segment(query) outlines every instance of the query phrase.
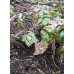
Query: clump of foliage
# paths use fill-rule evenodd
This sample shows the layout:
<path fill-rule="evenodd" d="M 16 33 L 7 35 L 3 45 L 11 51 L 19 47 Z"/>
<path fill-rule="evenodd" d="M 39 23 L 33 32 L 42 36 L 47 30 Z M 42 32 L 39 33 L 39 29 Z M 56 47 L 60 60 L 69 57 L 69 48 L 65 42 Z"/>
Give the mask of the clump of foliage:
<path fill-rule="evenodd" d="M 56 50 L 56 54 L 57 56 L 61 56 L 61 54 L 64 54 L 64 26 L 62 25 L 60 26 L 59 26 L 57 35 L 57 39 L 60 45 L 59 48 L 54 49 Z"/>
<path fill-rule="evenodd" d="M 28 34 L 24 34 L 22 37 L 22 41 L 25 42 L 28 47 L 29 47 L 34 43 L 38 41 L 38 39 L 36 39 L 35 34 L 33 32 L 29 31 Z"/>
<path fill-rule="evenodd" d="M 49 8 L 50 10 L 49 6 L 45 5 L 35 5 L 31 7 L 31 9 L 32 11 L 28 14 L 31 15 L 26 18 L 33 20 L 31 21 L 35 22 L 35 26 L 43 25 L 46 26 L 49 22 L 50 17 L 49 12 Z M 31 19 L 32 18 L 34 19 Z"/>
<path fill-rule="evenodd" d="M 55 27 L 51 26 L 47 26 L 42 29 L 40 33 L 41 34 L 42 42 L 42 46 L 44 46 L 49 42 L 51 44 L 53 44 L 53 41 L 55 37 L 56 41 L 57 39 L 60 44 L 59 48 L 57 49 L 55 50 L 57 50 L 56 54 L 60 55 L 64 53 L 64 25 L 58 25 Z M 58 28 L 58 26 L 59 26 L 59 27 Z M 56 43 L 55 42 L 55 44 L 56 44 Z M 56 49 L 56 46 L 55 47 Z"/>
<path fill-rule="evenodd" d="M 61 14 L 57 12 L 52 10 L 51 7 L 50 7 L 46 5 L 35 5 L 31 7 L 32 12 L 31 10 L 29 14 L 30 16 L 27 17 L 27 18 L 32 20 L 35 24 L 35 26 L 40 26 L 44 25 L 45 26 L 50 23 L 50 21 L 54 19 L 55 17 L 59 17 L 60 15 Z M 34 19 L 31 19 L 32 18 Z"/>
<path fill-rule="evenodd" d="M 43 43 L 42 44 L 44 45 L 48 42 L 53 43 L 53 40 L 55 36 L 55 28 L 54 28 L 50 26 L 47 26 L 43 28 L 40 33 L 41 35 L 42 40 L 43 38 Z"/>
<path fill-rule="evenodd" d="M 10 0 L 10 3 L 13 4 L 16 2 L 21 2 L 23 0 Z"/>
<path fill-rule="evenodd" d="M 10 9 L 10 18 L 14 16 L 13 9 L 14 11 L 14 8 L 11 4 Z"/>
<path fill-rule="evenodd" d="M 49 2 L 49 0 L 23 0 L 31 3 L 38 3 L 45 4 Z"/>
<path fill-rule="evenodd" d="M 17 36 L 21 34 L 22 36 L 21 41 L 25 42 L 25 44 L 29 47 L 33 44 L 35 43 L 35 51 L 34 55 L 36 55 L 43 54 L 48 47 L 48 45 L 52 44 L 53 46 L 53 42 L 55 45 L 54 50 L 56 50 L 56 55 L 60 55 L 59 56 L 63 54 L 64 52 L 64 41 L 63 43 L 64 39 L 64 24 L 63 26 L 64 22 L 64 21 L 65 20 L 60 18 L 60 14 L 56 8 L 55 9 L 51 9 L 49 6 L 45 5 L 35 5 L 31 7 L 31 10 L 27 16 L 28 17 L 21 15 L 23 14 L 18 14 L 18 16 L 15 16 L 15 14 L 11 14 L 10 16 L 11 18 L 11 22 L 14 22 L 15 20 L 15 27 L 21 30 L 22 29 L 24 29 L 24 32 L 18 32 L 18 33 L 13 35 L 15 39 L 16 37 L 17 39 Z M 41 40 L 42 41 L 38 42 L 39 40 L 36 38 L 35 33 L 34 31 L 28 30 L 25 29 L 24 19 L 28 19 L 32 21 L 35 28 L 39 26 L 42 26 L 43 24 L 44 28 L 40 31 L 41 38 Z M 56 42 L 54 43 L 54 39 L 58 41 L 60 45 L 59 45 L 58 49 L 56 46 Z"/>

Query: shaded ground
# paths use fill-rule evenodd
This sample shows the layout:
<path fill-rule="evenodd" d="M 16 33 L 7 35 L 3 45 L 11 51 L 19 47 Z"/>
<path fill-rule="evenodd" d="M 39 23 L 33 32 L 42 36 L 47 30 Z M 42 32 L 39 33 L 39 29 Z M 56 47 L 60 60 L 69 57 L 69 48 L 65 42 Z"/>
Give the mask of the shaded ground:
<path fill-rule="evenodd" d="M 49 49 L 47 49 L 47 50 L 43 55 L 33 56 L 34 50 L 34 43 L 29 49 L 25 44 L 25 50 L 17 47 L 15 46 L 13 47 L 12 43 L 11 46 L 11 54 L 10 58 L 11 58 L 10 64 L 11 70 L 11 74 L 57 74 L 53 72 L 57 72 L 59 74 L 63 74 L 63 65 L 64 67 L 63 63 L 60 63 L 56 60 L 55 59 L 56 64 L 59 68 L 56 67 L 51 57 Z"/>
<path fill-rule="evenodd" d="M 63 70 L 64 72 L 64 64 L 62 63 L 60 63 L 59 58 L 55 58 L 55 59 L 54 61 L 51 57 L 52 52 L 50 51 L 51 49 L 50 48 L 46 50 L 46 52 L 44 54 L 36 56 L 33 56 L 33 54 L 35 50 L 34 44 L 29 48 L 23 43 L 19 41 L 21 43 L 24 45 L 25 49 L 18 47 L 20 46 L 16 46 L 16 45 L 11 43 L 10 50 L 10 74 L 64 74 Z M 15 14 L 26 12 L 30 11 L 29 10 L 29 6 L 30 8 L 31 4 L 23 2 L 22 2 L 18 4 L 15 4 L 14 7 L 15 7 L 14 10 Z M 38 34 L 36 35 L 39 40 L 40 40 L 40 35 Z M 27 22 L 25 23 L 31 24 L 31 22 L 27 20 Z M 30 26 L 29 24 L 28 28 Z M 39 30 L 40 32 L 40 29 Z"/>

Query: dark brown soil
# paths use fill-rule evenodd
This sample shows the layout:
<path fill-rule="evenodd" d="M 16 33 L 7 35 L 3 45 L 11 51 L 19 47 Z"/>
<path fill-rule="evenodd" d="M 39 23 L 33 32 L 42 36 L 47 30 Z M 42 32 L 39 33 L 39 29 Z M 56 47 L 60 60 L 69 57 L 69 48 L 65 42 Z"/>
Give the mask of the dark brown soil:
<path fill-rule="evenodd" d="M 55 58 L 55 60 L 52 59 L 51 54 L 52 54 L 50 50 L 52 49 L 49 48 L 47 49 L 44 54 L 36 56 L 33 56 L 35 49 L 34 43 L 31 47 L 28 48 L 25 44 L 26 43 L 24 43 L 20 41 L 17 42 L 21 43 L 24 47 L 25 48 L 22 48 L 18 46 L 15 44 L 11 43 L 10 46 L 10 74 L 64 74 L 64 63 L 60 63 L 59 60 L 59 58 Z M 20 4 L 15 4 L 14 7 L 15 7 L 14 10 L 15 14 L 20 13 L 27 12 L 29 10 L 29 6 L 31 6 L 31 4 L 26 3 L 25 5 L 25 2 L 21 2 Z M 39 32 L 38 34 L 37 32 L 36 37 L 40 40 L 41 39 L 40 36 Z M 31 23 L 31 21 L 27 21 L 26 23 Z M 38 31 L 40 31 L 41 28 L 39 27 Z"/>
<path fill-rule="evenodd" d="M 47 50 L 44 54 L 36 56 L 33 56 L 33 54 L 35 50 L 34 43 L 29 49 L 25 44 L 25 49 L 23 49 L 19 47 L 14 45 L 14 47 L 11 43 L 11 48 L 10 55 L 11 53 L 10 58 L 11 58 L 10 63 L 10 74 L 56 74 L 55 72 L 57 72 L 57 74 L 62 74 L 63 74 L 64 69 L 63 71 L 64 67 L 63 63 L 59 63 L 57 60 L 57 59 L 54 61 L 52 60 L 51 55 L 49 50 L 51 49 L 47 49 Z M 55 66 L 54 62 L 55 62 L 57 66 Z"/>
<path fill-rule="evenodd" d="M 12 43 L 11 42 L 10 56 L 10 74 L 63 74 L 64 72 L 64 64 L 59 62 L 59 58 L 55 58 L 55 60 L 53 60 L 51 56 L 52 52 L 50 50 L 52 49 L 49 48 L 46 50 L 44 54 L 36 56 L 33 56 L 35 49 L 34 43 L 31 47 L 28 48 L 25 44 L 25 43 L 18 41 L 20 43 L 24 46 L 24 49 Z M 36 37 L 40 40 L 41 39 L 39 34 L 37 34 Z"/>

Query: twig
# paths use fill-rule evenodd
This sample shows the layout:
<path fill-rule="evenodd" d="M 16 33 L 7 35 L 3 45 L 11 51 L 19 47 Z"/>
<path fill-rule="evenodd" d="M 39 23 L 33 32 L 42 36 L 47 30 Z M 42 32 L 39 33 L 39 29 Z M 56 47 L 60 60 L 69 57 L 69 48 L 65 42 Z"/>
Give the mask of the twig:
<path fill-rule="evenodd" d="M 55 37 L 53 40 L 52 48 L 53 52 L 53 56 L 55 56 Z"/>
<path fill-rule="evenodd" d="M 54 60 L 54 56 L 52 54 L 52 59 L 55 66 L 55 67 L 59 69 L 63 72 L 62 68 L 61 70 L 60 67 L 57 66 Z"/>
<path fill-rule="evenodd" d="M 10 26 L 11 31 L 15 34 L 16 34 L 16 33 L 12 26 Z"/>
<path fill-rule="evenodd" d="M 19 42 L 14 39 L 11 38 L 10 41 L 10 43 L 12 43 L 21 47 L 24 49 L 26 48 Z"/>

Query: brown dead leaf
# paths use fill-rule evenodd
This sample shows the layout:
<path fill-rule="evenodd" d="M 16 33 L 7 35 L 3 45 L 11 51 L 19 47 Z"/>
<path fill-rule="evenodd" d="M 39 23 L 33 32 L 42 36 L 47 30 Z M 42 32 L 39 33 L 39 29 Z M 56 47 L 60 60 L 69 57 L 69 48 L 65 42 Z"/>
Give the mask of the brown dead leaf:
<path fill-rule="evenodd" d="M 48 49 L 48 42 L 45 46 L 41 47 L 41 42 L 36 42 L 35 45 L 35 50 L 34 55 L 35 55 L 43 54 L 45 51 L 47 47 Z"/>

